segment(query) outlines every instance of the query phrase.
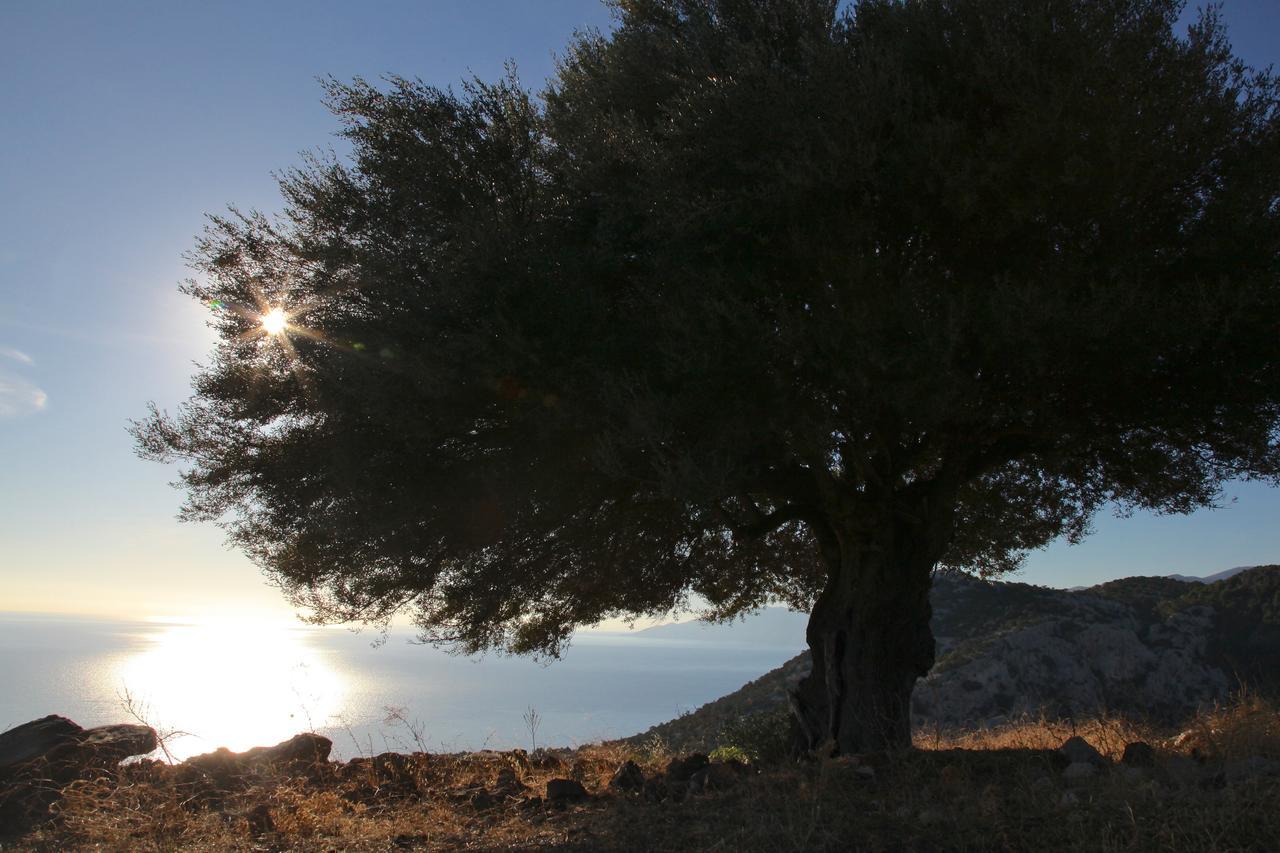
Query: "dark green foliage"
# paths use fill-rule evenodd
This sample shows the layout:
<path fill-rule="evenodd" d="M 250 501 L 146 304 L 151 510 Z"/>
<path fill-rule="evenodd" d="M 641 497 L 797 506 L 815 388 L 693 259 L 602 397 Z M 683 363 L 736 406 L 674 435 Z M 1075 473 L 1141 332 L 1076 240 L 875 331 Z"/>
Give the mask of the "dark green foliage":
<path fill-rule="evenodd" d="M 789 709 L 781 708 L 742 716 L 725 723 L 717 739 L 718 748 L 737 751 L 754 763 L 777 764 L 788 757 L 791 748 L 793 719 Z"/>
<path fill-rule="evenodd" d="M 1014 621 L 1058 614 L 1062 608 L 1057 590 L 1020 583 L 969 582 L 962 577 L 954 580 L 951 576 L 942 575 L 935 579 L 935 598 L 939 603 L 934 609 L 932 625 L 934 635 L 961 640 L 984 636 L 996 625 L 1006 625 Z"/>
<path fill-rule="evenodd" d="M 322 619 L 381 619 L 407 608 L 430 637 L 468 648 L 557 651 L 574 626 L 620 615 L 665 613 L 697 593 L 724 619 L 772 599 L 816 610 L 811 642 L 845 643 L 855 622 L 869 640 L 837 655 L 854 669 L 827 672 L 829 698 L 900 691 L 932 663 L 926 589 L 935 564 L 997 574 L 1058 535 L 1078 538 L 1106 502 L 1181 513 L 1214 501 L 1222 479 L 1280 473 L 1276 431 L 1280 383 L 1280 115 L 1275 81 L 1236 62 L 1213 16 L 1178 38 L 1175 0 L 863 0 L 839 15 L 834 0 L 621 0 L 616 31 L 577 37 L 541 99 L 510 78 L 447 93 L 412 80 L 329 85 L 330 102 L 354 151 L 349 161 L 318 159 L 284 176 L 285 216 L 217 216 L 194 254 L 193 297 L 229 306 L 215 321 L 222 340 L 184 409 L 137 425 L 143 455 L 186 461 L 187 518 L 225 520 L 234 541 Z M 295 328 L 281 340 L 255 334 L 259 312 L 272 304 L 291 312 Z M 829 719 L 811 695 L 812 719 Z"/>
<path fill-rule="evenodd" d="M 1164 603 L 1188 594 L 1188 582 L 1166 577 L 1130 577 L 1104 583 L 1090 588 L 1089 592 L 1094 595 L 1118 601 L 1130 607 L 1141 623 L 1149 623 L 1165 617 L 1168 613 L 1162 611 Z"/>
<path fill-rule="evenodd" d="M 1215 613 L 1215 631 L 1212 651 L 1225 669 L 1239 679 L 1245 687 L 1280 698 L 1280 565 L 1255 568 L 1218 582 L 1196 587 L 1178 598 L 1160 603 L 1159 610 L 1165 617 L 1192 606 L 1205 605 L 1212 607 Z"/>
<path fill-rule="evenodd" d="M 1194 585 L 1177 598 L 1163 603 L 1160 609 L 1165 616 L 1190 606 L 1210 605 L 1228 621 L 1239 621 L 1266 626 L 1280 626 L 1280 566 L 1259 566 L 1212 584 Z"/>

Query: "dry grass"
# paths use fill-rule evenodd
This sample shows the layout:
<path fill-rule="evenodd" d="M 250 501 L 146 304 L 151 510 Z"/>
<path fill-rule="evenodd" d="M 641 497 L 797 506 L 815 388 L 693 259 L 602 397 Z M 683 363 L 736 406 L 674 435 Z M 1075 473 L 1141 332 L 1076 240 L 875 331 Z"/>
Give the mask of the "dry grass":
<path fill-rule="evenodd" d="M 421 754 L 328 765 L 305 776 L 263 774 L 220 786 L 156 761 L 127 765 L 113 775 L 79 781 L 66 789 L 53 821 L 4 846 L 5 850 L 299 850 L 717 850 L 732 851 L 885 850 L 1274 851 L 1280 846 L 1280 778 L 1257 775 L 1228 782 L 1219 770 L 1248 757 L 1280 759 L 1280 718 L 1274 705 L 1246 696 L 1232 705 L 1199 717 L 1183 739 L 1121 719 L 1080 721 L 1075 725 L 1028 719 L 983 732 L 921 735 L 914 750 L 900 755 L 814 761 L 766 767 L 729 790 L 692 796 L 679 803 L 608 793 L 607 781 L 623 759 L 638 759 L 648 775 L 659 774 L 670 756 L 616 745 L 596 745 L 532 761 L 521 753 Z M 1113 771 L 1074 785 L 1063 779 L 1050 751 L 1077 733 L 1115 760 L 1129 741 L 1144 740 L 1157 747 L 1157 767 L 1139 772 Z M 558 809 L 531 800 L 554 777 L 576 777 L 594 796 L 585 803 Z M 528 788 L 528 796 L 477 797 L 477 791 L 493 792 L 505 767 Z"/>

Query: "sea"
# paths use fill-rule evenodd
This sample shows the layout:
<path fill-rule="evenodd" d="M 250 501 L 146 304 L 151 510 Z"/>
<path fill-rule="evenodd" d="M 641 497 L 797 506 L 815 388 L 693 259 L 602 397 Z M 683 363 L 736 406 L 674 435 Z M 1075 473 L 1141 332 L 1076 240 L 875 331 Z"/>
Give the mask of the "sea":
<path fill-rule="evenodd" d="M 494 654 L 469 658 L 416 642 L 412 632 L 393 629 L 388 635 L 312 626 L 222 622 L 143 622 L 0 613 L 0 731 L 49 714 L 61 714 L 84 726 L 143 721 L 163 736 L 163 752 L 175 761 L 224 746 L 234 750 L 276 743 L 302 731 L 316 731 L 332 739 L 337 759 L 397 751 L 451 752 L 490 749 L 569 747 L 634 735 L 733 691 L 793 657 L 803 646 L 802 629 L 789 620 L 785 631 L 702 630 L 680 625 L 638 632 L 580 632 L 559 660 L 546 661 Z"/>

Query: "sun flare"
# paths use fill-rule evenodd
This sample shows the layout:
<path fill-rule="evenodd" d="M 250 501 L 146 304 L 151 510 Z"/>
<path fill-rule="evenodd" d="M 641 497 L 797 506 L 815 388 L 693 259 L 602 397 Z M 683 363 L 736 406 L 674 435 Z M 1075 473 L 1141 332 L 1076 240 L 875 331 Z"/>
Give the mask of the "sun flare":
<path fill-rule="evenodd" d="M 275 335 L 281 334 L 288 327 L 288 319 L 282 308 L 275 307 L 263 314 L 261 320 L 261 324 L 263 328 L 268 334 Z"/>
<path fill-rule="evenodd" d="M 121 690 L 140 706 L 149 722 L 157 727 L 181 729 L 183 734 L 169 742 L 169 749 L 179 759 L 223 745 L 235 750 L 276 743 L 298 732 L 324 726 L 340 708 L 348 685 L 322 652 L 309 642 L 306 630 L 278 625 L 229 621 L 169 626 L 148 637 L 143 649 L 118 663 L 115 676 Z"/>

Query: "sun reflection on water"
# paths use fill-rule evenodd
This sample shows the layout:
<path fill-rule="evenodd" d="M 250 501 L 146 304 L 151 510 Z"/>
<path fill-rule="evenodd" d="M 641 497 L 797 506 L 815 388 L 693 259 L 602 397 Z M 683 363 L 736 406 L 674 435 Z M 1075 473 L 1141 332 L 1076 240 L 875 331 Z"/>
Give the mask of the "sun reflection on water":
<path fill-rule="evenodd" d="M 160 730 L 179 730 L 184 733 L 166 742 L 170 753 L 178 760 L 223 746 L 237 751 L 260 745 L 271 745 L 300 732 L 320 728 L 340 711 L 346 691 L 345 680 L 308 641 L 308 630 L 284 625 L 225 621 L 165 626 L 147 637 L 144 649 L 120 661 L 114 678 L 147 722 Z"/>

